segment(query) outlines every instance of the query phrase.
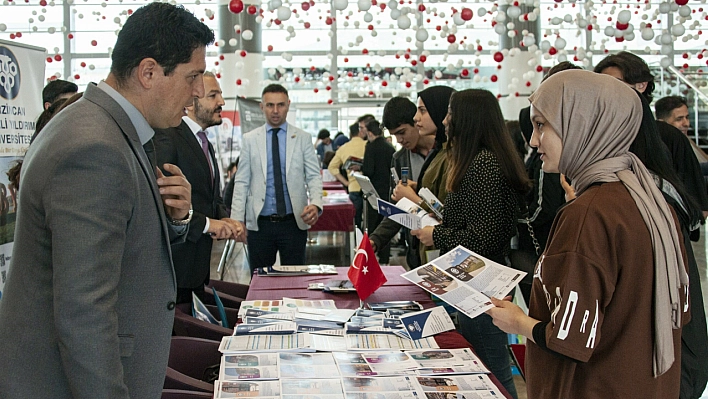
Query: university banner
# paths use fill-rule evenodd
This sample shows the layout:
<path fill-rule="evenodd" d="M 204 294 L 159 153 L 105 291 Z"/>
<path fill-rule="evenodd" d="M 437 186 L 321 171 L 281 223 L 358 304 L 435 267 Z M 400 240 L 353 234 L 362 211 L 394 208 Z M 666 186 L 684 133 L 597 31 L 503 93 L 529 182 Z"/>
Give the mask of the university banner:
<path fill-rule="evenodd" d="M 35 129 L 35 121 L 43 109 L 41 95 L 44 84 L 46 49 L 0 40 L 0 299 L 11 261 L 17 205 L 17 188 L 10 184 L 7 172 L 25 153 L 29 145 L 31 137 Z"/>

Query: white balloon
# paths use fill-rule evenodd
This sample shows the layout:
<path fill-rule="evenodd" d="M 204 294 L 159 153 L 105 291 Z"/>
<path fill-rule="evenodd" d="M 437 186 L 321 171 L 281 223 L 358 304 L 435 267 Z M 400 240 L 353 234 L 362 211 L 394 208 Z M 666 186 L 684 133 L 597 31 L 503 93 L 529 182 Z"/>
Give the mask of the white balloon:
<path fill-rule="evenodd" d="M 246 30 L 242 32 L 242 38 L 245 40 L 251 40 L 253 37 L 253 32 L 250 30 Z"/>
<path fill-rule="evenodd" d="M 396 20 L 402 15 L 401 11 L 397 9 L 391 9 L 390 14 L 391 19 Z"/>
<path fill-rule="evenodd" d="M 631 12 L 628 10 L 624 10 L 620 11 L 617 17 L 618 21 L 622 23 L 627 23 L 630 21 L 631 17 Z"/>
<path fill-rule="evenodd" d="M 524 46 L 528 48 L 529 47 L 535 44 L 535 37 L 531 35 L 528 35 L 524 37 L 522 41 Z"/>
<path fill-rule="evenodd" d="M 549 41 L 547 40 L 543 40 L 541 43 L 540 48 L 543 53 L 545 53 L 550 49 L 551 45 Z"/>
<path fill-rule="evenodd" d="M 454 24 L 460 26 L 465 24 L 467 22 L 461 18 L 461 13 L 457 12 L 458 13 L 453 14 L 453 20 Z"/>
<path fill-rule="evenodd" d="M 647 28 L 645 28 L 641 30 L 642 39 L 646 41 L 651 41 L 654 37 L 654 33 L 653 29 Z"/>
<path fill-rule="evenodd" d="M 411 26 L 411 22 L 410 18 L 406 15 L 401 15 L 397 20 L 397 24 L 400 29 L 407 29 Z"/>
<path fill-rule="evenodd" d="M 416 40 L 420 42 L 425 42 L 428 38 L 429 35 L 428 34 L 427 30 L 423 28 L 419 28 L 416 32 Z"/>
<path fill-rule="evenodd" d="M 671 34 L 675 36 L 681 36 L 685 33 L 685 29 L 684 25 L 680 24 L 676 24 L 671 27 Z"/>
<path fill-rule="evenodd" d="M 277 18 L 281 21 L 286 21 L 291 18 L 292 13 L 289 7 L 286 6 L 282 6 L 277 9 Z"/>
<path fill-rule="evenodd" d="M 566 14 L 563 19 L 563 21 L 567 23 L 571 23 L 573 21 L 573 17 L 569 14 Z"/>
<path fill-rule="evenodd" d="M 667 57 L 665 57 L 661 59 L 660 63 L 663 68 L 667 68 L 672 65 L 672 61 L 671 58 Z"/>
<path fill-rule="evenodd" d="M 233 38 L 229 39 L 229 45 L 232 46 L 236 46 L 238 42 L 237 39 Z"/>
<path fill-rule="evenodd" d="M 483 7 L 480 7 L 477 12 L 478 17 L 479 16 L 483 16 L 487 14 L 487 10 Z"/>
<path fill-rule="evenodd" d="M 7 25 L 3 23 L 0 23 L 0 32 L 5 32 L 7 28 Z"/>
<path fill-rule="evenodd" d="M 554 25 L 559 25 L 561 24 L 563 20 L 559 17 L 553 17 L 551 20 L 551 24 Z"/>
<path fill-rule="evenodd" d="M 270 11 L 274 11 L 275 10 L 279 7 L 282 6 L 282 1 L 280 0 L 270 0 L 268 3 L 268 7 Z"/>
<path fill-rule="evenodd" d="M 358 0 L 357 4 L 360 11 L 368 11 L 371 7 L 371 1 L 369 0 Z"/>
<path fill-rule="evenodd" d="M 502 11 L 500 10 L 495 17 L 495 20 L 498 22 L 504 22 L 506 19 L 506 14 Z"/>
<path fill-rule="evenodd" d="M 609 37 L 613 37 L 615 34 L 615 28 L 611 26 L 607 26 L 604 30 L 604 34 Z"/>
<path fill-rule="evenodd" d="M 673 39 L 669 33 L 663 33 L 660 37 L 660 43 L 663 45 L 670 45 L 673 41 Z"/>
<path fill-rule="evenodd" d="M 663 14 L 670 12 L 671 8 L 670 9 L 670 4 L 667 2 L 663 2 L 659 4 L 659 12 Z"/>
<path fill-rule="evenodd" d="M 339 11 L 345 10 L 348 6 L 348 0 L 333 0 L 332 3 L 334 9 L 337 10 L 341 10 Z"/>
<path fill-rule="evenodd" d="M 663 55 L 671 55 L 673 49 L 671 45 L 663 45 L 662 44 L 660 53 Z"/>
<path fill-rule="evenodd" d="M 497 34 L 501 35 L 505 33 L 506 32 L 506 28 L 504 24 L 499 23 L 495 25 L 494 29 Z"/>
<path fill-rule="evenodd" d="M 625 40 L 628 41 L 633 41 L 635 37 L 635 36 L 634 32 L 625 32 L 624 37 Z"/>
<path fill-rule="evenodd" d="M 554 47 L 559 50 L 561 50 L 565 48 L 566 44 L 566 40 L 560 37 L 555 40 Z"/>
<path fill-rule="evenodd" d="M 689 6 L 685 5 L 684 5 L 679 7 L 678 12 L 680 16 L 686 18 L 690 16 L 691 14 L 691 9 Z"/>
<path fill-rule="evenodd" d="M 678 11 L 679 7 L 679 5 L 678 4 L 674 2 L 671 2 L 669 3 L 670 9 L 673 13 L 674 12 Z"/>
<path fill-rule="evenodd" d="M 388 7 L 392 9 L 397 9 L 398 7 L 398 2 L 395 0 L 390 0 L 388 3 Z"/>
<path fill-rule="evenodd" d="M 508 8 L 506 12 L 509 17 L 513 19 L 514 19 L 518 18 L 521 13 L 521 11 L 519 7 L 515 6 L 512 6 Z"/>

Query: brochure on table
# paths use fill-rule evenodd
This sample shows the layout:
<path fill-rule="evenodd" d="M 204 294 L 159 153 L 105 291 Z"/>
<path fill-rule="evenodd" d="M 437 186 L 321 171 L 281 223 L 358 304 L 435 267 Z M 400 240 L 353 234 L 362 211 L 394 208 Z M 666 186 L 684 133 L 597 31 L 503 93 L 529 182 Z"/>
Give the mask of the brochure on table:
<path fill-rule="evenodd" d="M 454 324 L 444 307 L 440 306 L 417 312 L 410 313 L 400 316 L 400 319 L 411 339 L 419 339 L 455 329 Z"/>
<path fill-rule="evenodd" d="M 440 298 L 472 319 L 493 307 L 489 297 L 503 298 L 519 283 L 526 273 L 501 265 L 483 257 L 459 245 L 444 255 L 427 264 L 401 275 L 405 278 Z"/>
<path fill-rule="evenodd" d="M 395 205 L 379 198 L 377 204 L 378 212 L 384 216 L 412 230 L 416 230 L 428 226 L 434 226 L 439 224 L 438 220 L 428 214 L 428 212 L 407 198 L 401 198 Z"/>

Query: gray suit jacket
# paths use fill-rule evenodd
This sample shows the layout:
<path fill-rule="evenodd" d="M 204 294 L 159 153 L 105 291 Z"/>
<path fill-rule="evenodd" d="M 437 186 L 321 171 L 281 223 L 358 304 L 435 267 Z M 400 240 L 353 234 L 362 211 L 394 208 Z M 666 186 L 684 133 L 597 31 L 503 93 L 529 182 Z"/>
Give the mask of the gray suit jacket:
<path fill-rule="evenodd" d="M 234 191 L 231 216 L 234 220 L 245 221 L 248 230 L 258 231 L 257 218 L 263 208 L 265 202 L 267 167 L 266 133 L 265 125 L 243 135 L 238 170 L 235 176 Z M 286 156 L 286 182 L 294 213 L 299 229 L 304 230 L 311 228 L 299 217 L 303 210 L 308 204 L 308 191 L 309 193 L 309 203 L 315 205 L 322 211 L 322 181 L 317 157 L 310 134 L 288 123 L 287 131 Z"/>
<path fill-rule="evenodd" d="M 0 395 L 3 399 L 25 398 L 160 398 L 168 357 L 176 291 L 170 251 L 170 233 L 154 175 L 134 127 L 121 107 L 101 89 L 90 84 L 81 100 L 61 112 L 48 124 L 27 153 L 22 170 L 22 190 L 16 224 L 13 258 L 0 307 Z"/>

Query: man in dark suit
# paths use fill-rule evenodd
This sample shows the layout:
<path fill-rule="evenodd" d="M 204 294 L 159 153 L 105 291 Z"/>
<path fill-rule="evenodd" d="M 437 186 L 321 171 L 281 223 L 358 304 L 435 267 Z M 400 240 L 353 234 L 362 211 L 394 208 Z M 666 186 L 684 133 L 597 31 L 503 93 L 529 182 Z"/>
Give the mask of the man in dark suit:
<path fill-rule="evenodd" d="M 176 287 L 169 244 L 185 237 L 191 215 L 191 187 L 176 165 L 162 165 L 172 176 L 165 177 L 154 165 L 153 129 L 179 125 L 184 107 L 205 94 L 201 75 L 205 69 L 206 46 L 214 41 L 213 32 L 183 7 L 156 2 L 137 9 L 124 24 L 113 49 L 111 71 L 105 81 L 89 85 L 82 99 L 56 116 L 29 149 L 25 156 L 12 262 L 0 306 L 0 395 L 3 399 L 50 398 L 158 399 L 161 395 L 168 358 L 174 314 Z"/>
<path fill-rule="evenodd" d="M 206 71 L 203 76 L 205 97 L 195 98 L 192 106 L 187 107 L 187 116 L 183 117 L 180 125 L 173 128 L 156 130 L 154 141 L 158 165 L 170 163 L 178 166 L 192 186 L 192 203 L 194 211 L 186 241 L 172 246 L 173 260 L 177 282 L 177 303 L 192 303 L 192 291 L 201 297 L 204 293 L 204 284 L 208 282 L 210 275 L 211 252 L 213 240 L 239 238 L 243 232 L 240 224 L 228 218 L 229 215 L 220 194 L 220 178 L 218 164 L 213 148 L 207 138 L 206 129 L 222 123 L 221 112 L 224 102 L 220 86 L 214 74 Z"/>

